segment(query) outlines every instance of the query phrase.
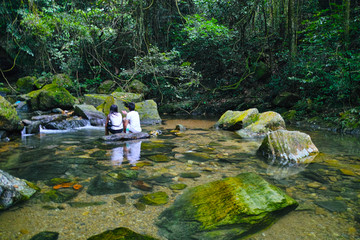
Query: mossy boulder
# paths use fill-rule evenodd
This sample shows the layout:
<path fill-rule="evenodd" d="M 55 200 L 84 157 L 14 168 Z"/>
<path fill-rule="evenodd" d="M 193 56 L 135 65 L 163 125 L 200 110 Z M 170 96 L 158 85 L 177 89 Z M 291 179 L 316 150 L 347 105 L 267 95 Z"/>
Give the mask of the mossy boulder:
<path fill-rule="evenodd" d="M 43 88 L 39 90 L 33 91 L 27 94 L 30 99 L 28 103 L 31 107 L 32 110 L 48 110 L 56 108 L 71 109 L 76 102 L 78 100 L 72 96 L 64 87 L 61 87 L 56 84 L 47 84 Z"/>
<path fill-rule="evenodd" d="M 254 173 L 244 173 L 237 176 L 212 182 L 192 188 L 188 189 L 180 196 L 176 200 L 172 206 L 161 213 L 157 223 L 160 235 L 170 240 L 179 239 L 194 239 L 209 240 L 214 239 L 218 240 L 239 239 L 269 226 L 279 217 L 295 209 L 299 205 L 296 201 L 287 195 L 281 190 Z"/>
<path fill-rule="evenodd" d="M 97 107 L 98 110 L 103 112 L 106 116 L 109 114 L 111 105 L 113 105 L 113 104 L 118 106 L 118 112 L 121 113 L 121 111 L 126 110 L 127 110 L 125 106 L 125 101 L 117 99 L 114 97 L 110 95 L 109 95 L 102 104 Z"/>
<path fill-rule="evenodd" d="M 133 93 L 136 93 L 146 95 L 150 91 L 148 87 L 143 83 L 141 81 L 134 79 L 136 80 L 131 81 L 131 82 L 128 87 L 129 91 Z"/>
<path fill-rule="evenodd" d="M 143 100 L 144 98 L 143 94 L 136 93 L 124 92 L 113 92 L 111 95 L 116 99 L 126 102 L 139 102 Z"/>
<path fill-rule="evenodd" d="M 85 94 L 84 97 L 84 103 L 88 105 L 92 105 L 96 107 L 97 107 L 105 102 L 105 101 L 108 96 L 109 95 L 103 94 Z"/>
<path fill-rule="evenodd" d="M 123 239 L 140 240 L 157 240 L 154 238 L 146 235 L 142 235 L 135 232 L 127 228 L 122 227 L 106 231 L 100 234 L 92 236 L 93 237 L 88 238 L 88 240 L 119 240 Z"/>
<path fill-rule="evenodd" d="M 4 210 L 9 208 L 20 202 L 28 200 L 33 194 L 35 194 L 38 188 L 33 184 L 27 183 L 27 181 L 17 178 L 1 170 L 0 171 L 0 210 Z"/>
<path fill-rule="evenodd" d="M 259 115 L 255 122 L 252 123 L 246 127 L 235 132 L 242 138 L 261 138 L 265 137 L 268 132 L 275 131 L 281 129 L 285 129 L 285 122 L 281 115 L 278 113 L 271 111 L 267 111 L 269 112 L 264 112 L 260 114 Z"/>
<path fill-rule="evenodd" d="M 153 193 L 147 194 L 143 196 L 138 200 L 142 203 L 147 204 L 145 205 L 150 205 L 157 206 L 166 204 L 169 200 L 169 196 L 164 192 L 157 192 Z"/>
<path fill-rule="evenodd" d="M 146 124 L 151 125 L 156 124 L 160 124 L 162 120 L 161 119 L 158 111 L 156 102 L 153 100 L 146 100 L 146 101 L 135 103 L 135 110 L 138 111 L 140 118 L 141 124 Z"/>
<path fill-rule="evenodd" d="M 102 94 L 106 94 L 111 93 L 111 92 L 114 88 L 116 85 L 117 84 L 113 81 L 111 80 L 107 80 L 103 82 L 102 82 L 99 87 L 98 87 L 96 91 L 98 92 L 96 93 Z"/>
<path fill-rule="evenodd" d="M 255 121 L 258 117 L 259 113 L 257 108 L 252 108 L 245 111 L 233 111 L 229 110 L 224 113 L 220 118 L 215 125 L 216 128 L 221 128 L 225 130 L 230 130 L 232 131 L 241 129 L 249 125 Z"/>
<path fill-rule="evenodd" d="M 101 120 L 106 118 L 105 114 L 102 112 L 97 110 L 93 105 L 82 104 L 80 105 L 74 105 L 74 110 L 75 114 L 89 120 L 97 119 L 101 119 Z"/>
<path fill-rule="evenodd" d="M 21 93 L 27 93 L 32 91 L 38 88 L 36 86 L 37 78 L 34 76 L 27 76 L 25 77 L 19 78 L 16 83 L 17 91 L 19 91 Z"/>
<path fill-rule="evenodd" d="M 277 163 L 281 165 L 285 165 L 296 163 L 308 163 L 314 159 L 315 153 L 319 153 L 317 148 L 312 141 L 310 136 L 308 134 L 297 131 L 278 130 L 269 133 L 264 139 L 262 143 L 257 152 L 260 155 L 264 157 L 268 161 L 272 163 Z"/>
<path fill-rule="evenodd" d="M 16 110 L 4 97 L 0 96 L 0 130 L 3 130 L 11 132 L 16 131 L 21 131 L 23 128 Z"/>
<path fill-rule="evenodd" d="M 74 82 L 71 79 L 67 74 L 57 74 L 52 77 L 52 83 L 58 85 L 60 87 L 62 87 L 71 92 L 74 92 L 76 89 Z"/>

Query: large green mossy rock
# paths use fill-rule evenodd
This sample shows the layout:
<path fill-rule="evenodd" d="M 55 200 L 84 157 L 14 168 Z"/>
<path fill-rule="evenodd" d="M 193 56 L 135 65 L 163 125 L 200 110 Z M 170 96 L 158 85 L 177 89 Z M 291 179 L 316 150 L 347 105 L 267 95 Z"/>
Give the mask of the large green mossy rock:
<path fill-rule="evenodd" d="M 136 93 L 124 92 L 113 92 L 111 95 L 116 99 L 121 100 L 125 102 L 135 102 L 135 103 L 143 100 L 144 97 L 143 94 Z"/>
<path fill-rule="evenodd" d="M 298 206 L 297 202 L 275 186 L 270 184 L 261 177 L 253 173 L 244 173 L 237 176 L 212 182 L 186 190 L 182 195 L 178 197 L 172 206 L 161 213 L 157 224 L 159 228 L 159 233 L 167 239 L 172 240 L 189 239 L 210 240 L 214 239 L 218 240 L 239 239 L 264 228 L 270 225 L 279 217 L 293 210 Z"/>
<path fill-rule="evenodd" d="M 140 118 L 141 124 L 149 124 L 147 125 L 156 124 L 160 124 L 162 120 L 161 119 L 158 110 L 156 102 L 153 100 L 146 100 L 146 101 L 135 103 L 135 110 L 138 111 Z"/>
<path fill-rule="evenodd" d="M 254 108 L 243 111 L 233 111 L 229 110 L 224 113 L 220 118 L 215 125 L 216 128 L 221 128 L 225 130 L 230 130 L 232 131 L 241 129 L 249 125 L 254 122 L 258 117 L 259 114 L 258 109 Z"/>
<path fill-rule="evenodd" d="M 103 94 L 107 94 L 111 92 L 115 86 L 117 84 L 113 81 L 111 80 L 107 80 L 103 82 L 102 82 L 99 87 L 98 87 L 96 91 L 98 92 L 96 93 Z"/>
<path fill-rule="evenodd" d="M 105 102 L 105 101 L 108 96 L 109 95 L 103 94 L 85 94 L 84 97 L 84 103 L 88 105 L 92 105 L 96 107 L 97 107 Z"/>
<path fill-rule="evenodd" d="M 88 238 L 88 240 L 127 240 L 125 239 L 134 240 L 157 240 L 154 238 L 146 235 L 142 235 L 135 232 L 127 228 L 122 227 L 106 231 L 100 234 L 92 236 L 93 237 Z"/>
<path fill-rule="evenodd" d="M 271 163 L 277 163 L 281 165 L 295 163 L 308 163 L 312 161 L 318 152 L 317 148 L 312 141 L 310 136 L 308 134 L 297 131 L 278 130 L 269 133 L 264 139 L 262 143 L 257 152 L 260 155 L 264 157 Z"/>
<path fill-rule="evenodd" d="M 130 92 L 135 93 L 146 95 L 150 90 L 149 89 L 145 84 L 140 81 L 135 79 L 136 80 L 131 81 L 131 82 L 128 87 L 130 91 Z"/>
<path fill-rule="evenodd" d="M 281 129 L 285 129 L 285 122 L 281 115 L 278 113 L 271 111 L 267 111 L 269 112 L 264 112 L 260 114 L 259 115 L 255 122 L 252 123 L 246 127 L 235 132 L 242 138 L 261 138 L 265 137 L 268 132 L 275 131 Z"/>
<path fill-rule="evenodd" d="M 62 87 L 71 92 L 74 92 L 76 89 L 75 85 L 71 79 L 67 74 L 57 74 L 52 77 L 52 83 L 58 85 L 60 87 Z"/>
<path fill-rule="evenodd" d="M 42 89 L 30 92 L 26 95 L 31 99 L 27 101 L 30 105 L 32 110 L 48 110 L 56 108 L 71 109 L 76 102 L 76 98 L 75 98 L 63 87 L 58 86 L 58 84 L 51 84 L 45 85 Z"/>
<path fill-rule="evenodd" d="M 33 184 L 24 180 L 15 177 L 1 170 L 0 171 L 0 210 L 8 209 L 18 203 L 29 199 L 33 194 L 35 194 L 38 188 Z"/>
<path fill-rule="evenodd" d="M 4 97 L 0 96 L 0 130 L 10 131 L 20 131 L 24 128 L 21 124 L 20 119 L 15 108 L 7 101 Z"/>
<path fill-rule="evenodd" d="M 19 78 L 16 83 L 17 91 L 19 91 L 21 93 L 27 93 L 32 91 L 36 89 L 36 84 L 37 78 L 34 76 L 28 76 L 20 78 Z"/>

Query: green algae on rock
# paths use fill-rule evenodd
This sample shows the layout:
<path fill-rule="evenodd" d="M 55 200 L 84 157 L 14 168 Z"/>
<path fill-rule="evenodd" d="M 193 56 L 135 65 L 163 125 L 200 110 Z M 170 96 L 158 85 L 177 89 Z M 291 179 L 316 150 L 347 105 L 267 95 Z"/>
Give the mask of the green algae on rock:
<path fill-rule="evenodd" d="M 98 88 L 96 89 L 97 93 L 102 94 L 107 94 L 111 92 L 115 86 L 116 83 L 114 81 L 110 80 L 105 80 L 107 81 L 102 82 Z"/>
<path fill-rule="evenodd" d="M 58 107 L 64 109 L 71 109 L 77 100 L 63 87 L 61 87 L 56 84 L 48 84 L 41 89 L 31 92 L 27 94 L 30 98 L 29 102 L 32 110 L 49 110 Z"/>
<path fill-rule="evenodd" d="M 16 83 L 17 91 L 19 91 L 21 93 L 27 93 L 33 91 L 33 90 L 38 88 L 36 88 L 36 84 L 37 78 L 34 76 L 28 76 L 20 78 L 19 78 Z"/>
<path fill-rule="evenodd" d="M 284 129 L 286 128 L 284 120 L 280 114 L 272 111 L 271 111 L 260 113 L 257 119 L 252 123 L 244 128 L 237 131 L 235 132 L 242 138 L 261 138 L 265 137 L 268 132 L 275 131 L 280 129 Z"/>
<path fill-rule="evenodd" d="M 185 184 L 178 183 L 180 184 L 172 184 L 168 187 L 172 190 L 182 190 L 186 188 L 188 186 Z"/>
<path fill-rule="evenodd" d="M 239 239 L 264 228 L 270 225 L 279 217 L 296 208 L 299 204 L 277 187 L 269 183 L 259 176 L 253 173 L 244 173 L 237 176 L 212 182 L 192 188 L 188 189 L 180 196 L 179 196 L 171 207 L 162 212 L 157 223 L 160 229 L 159 234 L 170 240 L 177 239 L 194 239 L 209 240 L 214 239 L 218 240 L 235 239 Z"/>
<path fill-rule="evenodd" d="M 4 171 L 0 170 L 0 210 L 7 209 L 16 204 L 23 201 L 30 199 L 30 197 L 34 195 L 39 188 L 35 185 L 25 180 L 20 179 L 15 177 Z"/>
<path fill-rule="evenodd" d="M 157 192 L 153 193 L 147 194 L 143 196 L 138 200 L 141 202 L 147 205 L 151 205 L 155 206 L 162 205 L 166 204 L 169 200 L 169 196 L 164 192 Z"/>
<path fill-rule="evenodd" d="M 221 128 L 225 130 L 230 130 L 230 131 L 234 130 L 238 130 L 243 128 L 249 125 L 255 121 L 258 117 L 259 111 L 258 113 L 258 109 L 254 108 L 252 108 L 245 111 L 233 111 L 229 110 L 224 113 L 220 118 L 215 125 L 215 127 Z"/>
<path fill-rule="evenodd" d="M 130 239 L 132 240 L 155 240 L 157 239 L 150 236 L 144 235 L 142 235 L 137 233 L 127 228 L 122 227 L 106 231 L 100 234 L 92 236 L 93 237 L 88 238 L 88 240 L 105 240 L 103 239 L 110 240 Z"/>
<path fill-rule="evenodd" d="M 98 175 L 98 176 L 91 180 L 89 186 L 87 190 L 87 193 L 93 196 L 99 195 L 112 194 L 128 192 L 132 192 L 129 186 L 124 182 L 114 178 L 108 175 Z"/>
<path fill-rule="evenodd" d="M 308 134 L 297 131 L 278 130 L 269 133 L 264 139 L 262 143 L 257 152 L 257 154 L 262 156 L 272 163 L 276 163 L 277 159 L 281 165 L 288 162 L 297 163 L 307 163 L 311 162 L 315 158 L 315 153 L 319 153 L 317 148 L 312 141 L 310 136 Z"/>
<path fill-rule="evenodd" d="M 160 124 L 162 120 L 161 119 L 158 110 L 156 102 L 153 100 L 148 100 L 136 103 L 135 104 L 135 110 L 138 111 L 141 121 L 142 124 L 154 125 L 155 124 Z"/>
<path fill-rule="evenodd" d="M 0 130 L 11 131 L 20 131 L 24 128 L 21 124 L 20 119 L 16 111 L 16 110 L 4 97 L 0 96 Z"/>
<path fill-rule="evenodd" d="M 155 155 L 153 155 L 148 157 L 148 159 L 149 159 L 155 162 L 168 162 L 172 160 L 168 157 L 170 156 L 159 154 Z"/>
<path fill-rule="evenodd" d="M 45 231 L 41 232 L 33 236 L 30 240 L 56 240 L 58 239 L 59 233 L 57 232 L 56 232 Z"/>

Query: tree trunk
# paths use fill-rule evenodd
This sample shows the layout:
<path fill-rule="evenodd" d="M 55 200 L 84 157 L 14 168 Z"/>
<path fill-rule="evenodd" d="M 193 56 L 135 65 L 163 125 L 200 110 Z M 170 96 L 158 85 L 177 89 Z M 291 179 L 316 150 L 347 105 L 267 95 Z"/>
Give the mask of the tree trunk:
<path fill-rule="evenodd" d="M 349 39 L 349 34 L 350 16 L 350 0 L 345 0 L 343 1 L 344 7 L 344 37 L 345 45 L 347 46 L 349 42 L 350 38 Z"/>
<path fill-rule="evenodd" d="M 296 53 L 297 53 L 296 34 L 296 26 L 297 20 L 295 12 L 295 0 L 288 0 L 288 35 L 290 48 L 290 52 L 292 60 L 295 60 Z"/>

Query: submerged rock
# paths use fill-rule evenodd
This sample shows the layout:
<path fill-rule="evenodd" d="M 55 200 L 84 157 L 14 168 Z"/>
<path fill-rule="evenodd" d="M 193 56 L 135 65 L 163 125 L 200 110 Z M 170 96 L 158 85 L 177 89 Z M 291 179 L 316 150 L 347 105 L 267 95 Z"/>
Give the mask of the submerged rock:
<path fill-rule="evenodd" d="M 139 132 L 141 133 L 122 133 L 109 135 L 101 137 L 102 140 L 107 141 L 124 141 L 137 139 L 141 139 L 150 138 L 150 136 L 149 134 L 144 132 Z"/>
<path fill-rule="evenodd" d="M 131 192 L 129 185 L 124 182 L 107 175 L 100 175 L 91 180 L 90 184 L 87 190 L 87 193 L 93 196 L 97 195 L 114 194 L 118 193 Z"/>
<path fill-rule="evenodd" d="M 59 233 L 57 232 L 43 231 L 45 232 L 41 232 L 33 236 L 30 240 L 57 240 L 59 236 Z"/>
<path fill-rule="evenodd" d="M 106 231 L 100 234 L 92 236 L 93 237 L 88 238 L 88 240 L 105 240 L 103 239 L 110 240 L 130 239 L 135 240 L 157 240 L 154 238 L 146 235 L 142 235 L 132 231 L 133 230 L 131 230 L 127 228 L 122 227 Z"/>
<path fill-rule="evenodd" d="M 258 117 L 259 111 L 258 113 L 258 109 L 254 108 L 243 111 L 233 111 L 229 110 L 224 113 L 217 122 L 214 127 L 217 128 L 221 128 L 225 130 L 238 130 L 243 128 L 249 125 L 255 121 Z"/>
<path fill-rule="evenodd" d="M 239 239 L 264 228 L 270 225 L 279 217 L 296 208 L 298 203 L 275 186 L 272 185 L 259 176 L 253 173 L 244 173 L 237 176 L 212 182 L 189 189 L 179 196 L 171 207 L 162 212 L 157 223 L 161 235 L 170 240 L 185 239 L 196 239 L 209 240 L 214 239 L 218 240 Z"/>
<path fill-rule="evenodd" d="M 169 200 L 169 199 L 168 195 L 164 192 L 156 192 L 154 193 L 149 194 L 142 196 L 139 200 L 139 202 L 143 203 L 147 205 L 151 205 L 155 206 L 162 205 L 166 204 Z"/>
<path fill-rule="evenodd" d="M 23 201 L 27 200 L 34 194 L 35 194 L 37 187 L 34 185 L 24 180 L 22 180 L 11 175 L 1 170 L 0 171 L 0 210 L 2 210 L 7 209 L 16 204 Z"/>
<path fill-rule="evenodd" d="M 304 133 L 297 131 L 277 130 L 279 131 L 270 132 L 264 139 L 262 143 L 257 152 L 260 155 L 266 158 L 269 162 L 273 163 L 277 163 L 283 165 L 291 163 L 308 163 L 312 161 L 314 157 L 315 157 L 313 153 L 317 153 L 318 151 L 317 147 L 312 143 L 310 136 Z"/>
<path fill-rule="evenodd" d="M 3 130 L 11 132 L 15 131 L 20 132 L 23 128 L 19 117 L 16 111 L 16 110 L 4 97 L 0 96 L 0 130 Z"/>

